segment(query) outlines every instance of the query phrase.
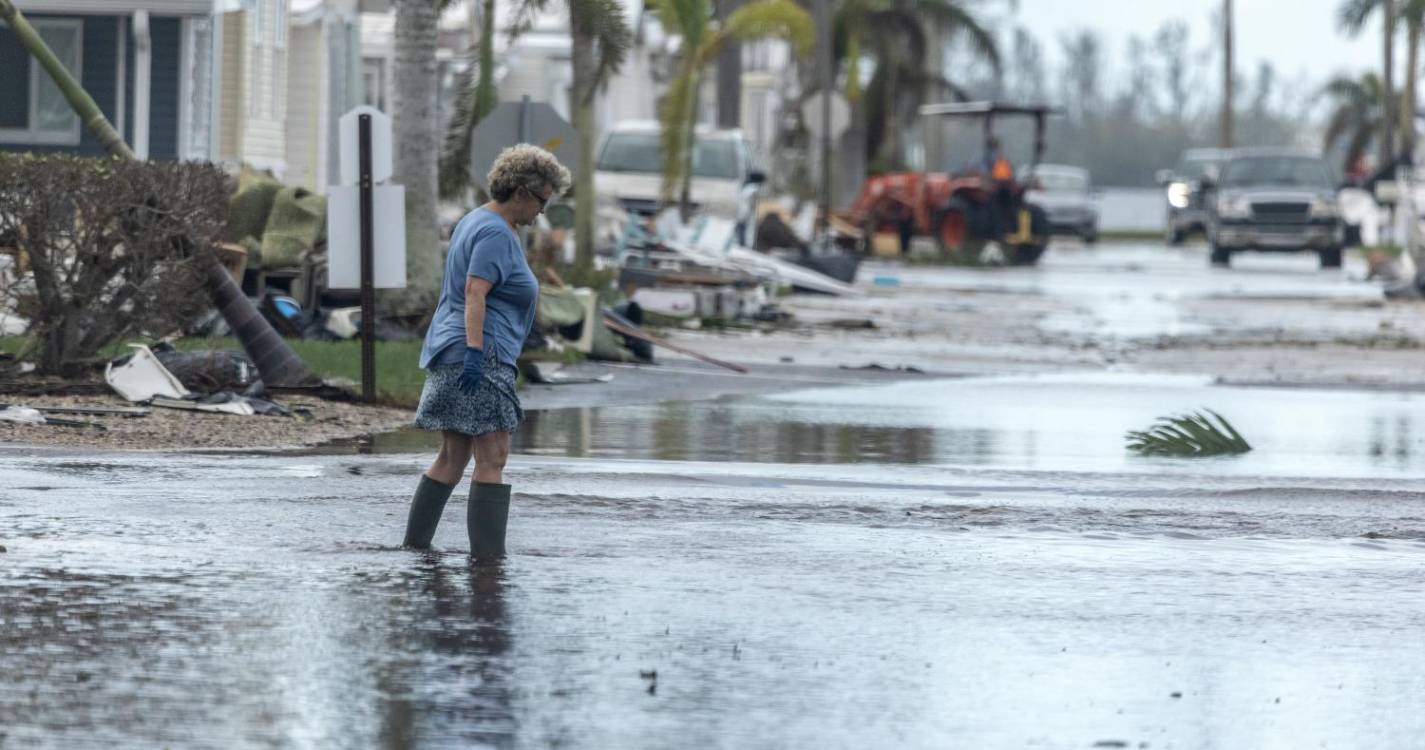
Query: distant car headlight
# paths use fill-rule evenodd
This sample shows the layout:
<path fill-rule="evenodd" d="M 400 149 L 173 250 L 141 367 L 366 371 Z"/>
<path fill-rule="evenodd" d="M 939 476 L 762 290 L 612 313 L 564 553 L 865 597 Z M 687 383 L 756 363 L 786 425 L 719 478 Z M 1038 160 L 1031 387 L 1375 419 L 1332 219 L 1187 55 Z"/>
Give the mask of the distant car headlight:
<path fill-rule="evenodd" d="M 1174 182 L 1169 185 L 1167 189 L 1167 199 L 1170 205 L 1175 208 L 1185 208 L 1189 206 L 1190 193 L 1190 189 L 1187 184 L 1180 182 Z"/>
<path fill-rule="evenodd" d="M 1310 215 L 1314 218 L 1334 218 L 1338 216 L 1338 208 L 1334 202 L 1326 199 L 1318 197 L 1312 201 L 1310 208 Z"/>
<path fill-rule="evenodd" d="M 1225 218 L 1246 218 L 1250 216 L 1251 210 L 1250 202 L 1244 198 L 1240 197 L 1235 197 L 1223 196 L 1218 199 L 1217 206 L 1217 212 L 1220 217 Z"/>

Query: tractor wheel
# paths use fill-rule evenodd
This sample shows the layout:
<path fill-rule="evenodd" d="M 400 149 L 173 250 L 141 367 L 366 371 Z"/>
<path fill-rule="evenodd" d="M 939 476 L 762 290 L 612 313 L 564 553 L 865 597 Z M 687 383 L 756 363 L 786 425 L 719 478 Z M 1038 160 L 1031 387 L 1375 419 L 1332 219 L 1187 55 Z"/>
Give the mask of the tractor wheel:
<path fill-rule="evenodd" d="M 1035 205 L 1028 205 L 1024 208 L 1029 212 L 1030 234 L 1033 238 L 1027 243 L 1010 246 L 1007 261 L 1010 265 L 1027 266 L 1036 264 L 1047 247 L 1050 237 L 1050 227 L 1047 214 L 1043 209 Z"/>
<path fill-rule="evenodd" d="M 953 198 L 944 210 L 940 212 L 934 224 L 936 238 L 940 256 L 943 261 L 956 264 L 972 264 L 978 261 L 979 252 L 984 243 L 983 218 L 979 213 L 979 208 L 960 198 Z"/>

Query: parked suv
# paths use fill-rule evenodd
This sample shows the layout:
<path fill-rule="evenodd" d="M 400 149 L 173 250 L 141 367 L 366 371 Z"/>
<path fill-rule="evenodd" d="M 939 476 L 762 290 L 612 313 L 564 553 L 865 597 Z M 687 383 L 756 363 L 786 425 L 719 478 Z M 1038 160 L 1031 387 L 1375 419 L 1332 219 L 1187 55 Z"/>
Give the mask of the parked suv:
<path fill-rule="evenodd" d="M 1309 152 L 1289 149 L 1245 149 L 1234 151 L 1221 168 L 1219 179 L 1207 183 L 1214 195 L 1208 206 L 1208 237 L 1211 248 L 1211 262 L 1216 265 L 1228 265 L 1233 252 L 1241 250 L 1286 251 L 1316 251 L 1324 268 L 1341 267 L 1344 236 L 1334 184 L 1327 164 L 1319 157 Z"/>
<path fill-rule="evenodd" d="M 1039 164 L 1030 171 L 1022 170 L 1027 176 L 1029 187 L 1025 197 L 1026 202 L 1040 207 L 1046 214 L 1052 234 L 1076 235 L 1089 244 L 1097 241 L 1099 215 L 1089 171 L 1078 167 L 1053 164 Z"/>
<path fill-rule="evenodd" d="M 1167 205 L 1166 239 L 1171 244 L 1180 244 L 1190 232 L 1206 230 L 1208 190 L 1203 185 L 1204 178 L 1210 183 L 1230 153 L 1226 150 L 1210 148 L 1184 150 L 1175 168 L 1162 170 L 1157 173 L 1157 183 L 1164 188 Z"/>
<path fill-rule="evenodd" d="M 605 137 L 599 151 L 595 174 L 595 192 L 601 202 L 616 205 L 630 212 L 653 214 L 659 204 L 662 175 L 660 128 L 656 121 L 625 121 L 617 123 Z M 765 181 L 765 174 L 756 168 L 749 143 L 742 131 L 699 128 L 695 131 L 690 195 L 695 210 L 729 218 L 740 218 L 743 189 L 748 183 Z"/>

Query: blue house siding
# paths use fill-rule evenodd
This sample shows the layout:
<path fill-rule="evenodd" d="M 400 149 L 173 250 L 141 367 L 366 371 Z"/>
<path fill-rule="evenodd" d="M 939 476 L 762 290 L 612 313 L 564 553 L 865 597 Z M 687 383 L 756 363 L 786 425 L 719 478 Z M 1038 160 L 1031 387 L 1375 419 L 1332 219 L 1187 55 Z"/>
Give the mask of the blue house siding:
<path fill-rule="evenodd" d="M 118 54 L 118 16 L 84 16 L 82 32 L 82 60 L 81 83 L 105 115 L 112 121 L 116 116 L 117 111 L 115 62 Z M 103 155 L 104 150 L 88 130 L 82 128 L 78 147 L 8 143 L 0 141 L 0 150 L 43 152 L 74 152 L 91 156 Z M 0 108 L 16 108 L 23 113 L 28 110 L 28 104 L 27 100 L 0 102 Z M 70 16 L 29 15 L 32 20 L 55 18 L 74 18 Z M 0 32 L 8 37 L 5 41 L 19 44 L 8 27 Z M 28 98 L 28 79 L 23 87 L 24 96 Z"/>
<path fill-rule="evenodd" d="M 180 19 L 173 17 L 155 17 L 150 20 L 152 44 L 150 127 L 150 158 L 175 159 L 178 154 L 180 50 L 181 29 Z M 81 83 L 105 115 L 117 124 L 118 97 L 117 80 L 120 28 L 128 35 L 130 28 L 123 17 L 92 15 L 81 16 L 31 15 L 30 19 L 63 18 L 80 18 L 83 22 L 82 38 L 83 42 Z M 53 152 L 72 152 L 88 156 L 103 156 L 106 152 L 87 129 L 83 129 L 78 147 L 0 142 L 0 150 L 10 151 Z M 125 68 L 125 140 L 132 144 L 133 111 L 133 68 L 134 46 L 130 37 L 125 42 L 126 58 L 122 63 Z M 11 91 L 18 87 L 8 86 L 0 90 L 0 111 L 14 107 L 27 108 L 27 100 L 11 101 Z M 1 33 L 17 44 L 10 29 L 0 29 Z M 21 90 L 28 96 L 28 82 Z"/>

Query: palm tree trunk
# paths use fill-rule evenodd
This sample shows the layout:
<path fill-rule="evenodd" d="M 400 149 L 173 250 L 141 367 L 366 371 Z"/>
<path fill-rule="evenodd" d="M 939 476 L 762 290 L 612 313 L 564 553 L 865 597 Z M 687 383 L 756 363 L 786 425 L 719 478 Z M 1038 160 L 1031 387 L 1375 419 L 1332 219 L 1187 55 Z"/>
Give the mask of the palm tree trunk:
<path fill-rule="evenodd" d="M 578 163 L 575 172 L 575 240 L 576 254 L 574 277 L 575 283 L 585 283 L 593 269 L 594 245 L 594 215 L 596 210 L 594 180 L 594 156 L 596 131 L 593 108 L 596 85 L 594 51 L 596 35 L 590 24 L 588 14 L 577 12 L 577 4 L 570 1 L 571 59 L 573 80 L 570 107 L 574 128 L 578 134 L 579 142 Z"/>
<path fill-rule="evenodd" d="M 112 154 L 128 159 L 136 158 L 117 131 L 109 122 L 87 91 L 73 78 L 39 35 L 10 0 L 0 0 L 0 16 L 16 35 L 20 42 L 41 65 L 64 95 L 79 118 L 90 130 L 103 147 Z"/>
<path fill-rule="evenodd" d="M 723 46 L 718 57 L 716 78 L 717 92 L 717 127 L 729 129 L 741 127 L 742 61 L 742 45 L 735 39 L 729 39 Z M 723 22 L 742 4 L 740 0 L 716 0 L 716 17 Z"/>
<path fill-rule="evenodd" d="M 1408 158 L 1413 157 L 1416 138 L 1415 115 L 1417 96 L 1417 85 L 1419 61 L 1418 56 L 1422 27 L 1421 18 L 1412 18 L 1408 21 L 1407 32 L 1407 67 L 1405 73 L 1405 81 L 1402 96 L 1400 118 L 1400 135 L 1403 153 Z"/>
<path fill-rule="evenodd" d="M 405 188 L 407 288 L 389 296 L 388 301 L 401 313 L 424 312 L 434 304 L 442 268 L 437 216 L 439 133 L 436 51 L 439 13 L 438 0 L 395 0 L 393 94 L 392 101 L 394 152 L 393 179 Z"/>
<path fill-rule="evenodd" d="M 216 306 L 258 369 L 263 381 L 269 385 L 308 385 L 319 380 L 251 303 L 213 253 L 200 251 L 198 261 L 202 266 Z M 112 155 L 132 161 L 137 158 L 86 91 L 61 63 L 10 0 L 0 0 L 0 16 L 16 34 L 21 43 L 49 74 L 81 120 Z"/>
<path fill-rule="evenodd" d="M 1395 24 L 1395 0 L 1383 0 L 1381 7 L 1383 22 L 1383 77 L 1384 97 L 1383 102 L 1384 112 L 1379 147 L 1380 163 L 1382 167 L 1392 162 L 1395 151 L 1395 142 L 1393 128 L 1395 121 L 1395 92 L 1393 72 L 1393 44 Z"/>
<path fill-rule="evenodd" d="M 692 214 L 691 185 L 693 174 L 694 152 L 697 144 L 696 140 L 701 82 L 701 76 L 697 70 L 691 70 L 692 80 L 683 150 L 684 164 L 682 172 L 682 183 L 680 191 L 680 215 L 684 223 L 690 220 Z"/>

